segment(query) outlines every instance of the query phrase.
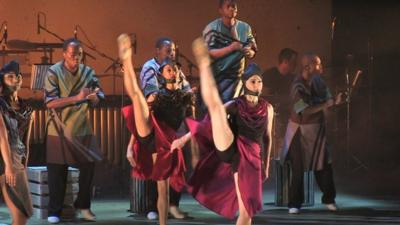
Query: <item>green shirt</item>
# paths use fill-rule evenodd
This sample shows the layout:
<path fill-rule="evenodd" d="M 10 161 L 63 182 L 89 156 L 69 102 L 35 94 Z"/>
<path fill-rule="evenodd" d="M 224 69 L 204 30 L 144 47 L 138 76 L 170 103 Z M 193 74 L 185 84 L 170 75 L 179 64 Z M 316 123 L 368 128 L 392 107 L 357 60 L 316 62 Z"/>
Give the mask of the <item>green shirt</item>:
<path fill-rule="evenodd" d="M 95 74 L 94 70 L 84 64 L 80 64 L 78 70 L 75 75 L 68 71 L 64 66 L 64 61 L 60 61 L 49 68 L 45 80 L 45 101 L 46 103 L 59 98 L 71 97 L 77 95 L 83 88 L 87 87 L 94 88 L 99 87 L 99 81 Z M 89 118 L 89 102 L 85 102 L 68 106 L 57 110 L 61 112 L 59 115 L 61 119 L 68 129 L 70 129 L 74 136 L 79 136 L 92 135 L 93 133 L 91 124 Z M 48 135 L 59 136 L 55 128 L 53 123 L 50 123 L 48 129 Z M 98 98 L 104 98 L 104 94 L 101 90 L 98 94 Z"/>
<path fill-rule="evenodd" d="M 255 39 L 252 33 L 250 25 L 243 21 L 237 20 L 233 28 L 231 28 L 236 30 L 237 37 L 233 36 L 230 29 L 224 25 L 222 19 L 218 18 L 207 25 L 203 32 L 203 37 L 208 46 L 209 49 L 218 49 L 223 48 L 230 45 L 234 41 L 239 41 L 244 45 L 242 46 L 252 45 L 255 51 L 257 50 Z M 245 60 L 244 55 L 242 51 L 234 51 L 226 55 L 213 61 L 212 66 L 213 71 L 214 75 L 217 80 L 221 80 L 226 78 L 230 79 L 234 79 L 240 77 L 244 70 L 245 64 Z"/>

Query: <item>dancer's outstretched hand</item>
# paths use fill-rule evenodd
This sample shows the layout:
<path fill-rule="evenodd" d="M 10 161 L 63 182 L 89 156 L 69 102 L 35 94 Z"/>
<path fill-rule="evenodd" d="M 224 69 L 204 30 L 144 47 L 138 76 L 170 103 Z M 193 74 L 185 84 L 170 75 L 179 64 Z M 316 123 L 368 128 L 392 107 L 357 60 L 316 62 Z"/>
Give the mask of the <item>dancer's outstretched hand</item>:
<path fill-rule="evenodd" d="M 192 46 L 193 53 L 197 62 L 198 66 L 206 66 L 210 65 L 210 58 L 208 49 L 205 43 L 203 38 L 198 38 L 193 41 Z"/>
<path fill-rule="evenodd" d="M 184 139 L 183 141 L 183 137 L 176 139 L 171 143 L 170 152 L 172 153 L 173 151 L 178 149 L 182 149 L 185 144 Z"/>
<path fill-rule="evenodd" d="M 130 37 L 125 33 L 122 34 L 118 36 L 120 37 L 117 38 L 119 54 L 119 57 L 121 61 L 124 61 L 131 58 L 132 54 L 132 46 Z"/>

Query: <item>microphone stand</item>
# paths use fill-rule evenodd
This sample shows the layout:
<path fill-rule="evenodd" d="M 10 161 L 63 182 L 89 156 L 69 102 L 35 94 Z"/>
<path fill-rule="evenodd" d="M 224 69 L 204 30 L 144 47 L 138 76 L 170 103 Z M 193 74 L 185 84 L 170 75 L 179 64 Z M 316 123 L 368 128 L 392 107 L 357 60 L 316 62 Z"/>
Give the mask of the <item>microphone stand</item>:
<path fill-rule="evenodd" d="M 355 77 L 354 78 L 352 83 L 350 83 L 349 72 L 349 67 L 347 66 L 345 74 L 346 78 L 346 90 L 347 94 L 346 99 L 346 141 L 347 165 L 349 169 L 350 167 L 351 159 L 352 159 L 359 165 L 351 171 L 353 171 L 353 172 L 361 168 L 368 170 L 368 167 L 358 158 L 353 154 L 352 154 L 350 149 L 351 135 L 350 137 L 351 131 L 350 123 L 351 121 L 350 113 L 351 111 L 351 98 L 352 92 L 356 84 L 358 77 L 361 73 L 361 71 L 357 71 L 357 73 Z"/>
<path fill-rule="evenodd" d="M 3 21 L 0 27 L 0 33 L 3 29 L 3 27 L 4 29 L 7 23 L 7 21 Z M 6 34 L 4 33 L 3 32 L 2 39 L 0 40 L 0 44 L 4 41 L 6 41 Z M 7 44 L 6 42 L 5 44 Z"/>
<path fill-rule="evenodd" d="M 38 24 L 39 31 L 40 30 L 42 30 L 51 35 L 55 37 L 62 42 L 63 42 L 66 40 L 55 33 L 51 31 L 45 27 L 40 24 Z M 96 60 L 96 58 L 92 55 L 86 52 L 83 53 L 94 60 Z M 50 63 L 52 63 L 52 51 L 50 51 Z M 46 54 L 46 50 L 44 49 L 45 54 Z"/>
<path fill-rule="evenodd" d="M 5 25 L 6 27 L 7 22 L 8 21 L 3 21 L 3 22 L 0 27 L 0 33 L 3 29 Z M 1 44 L 6 37 L 6 35 L 4 32 L 2 38 L 0 41 L 0 46 Z M 4 66 L 5 62 L 5 58 L 6 54 L 1 54 L 3 55 L 2 59 L 2 63 Z M 2 50 L 4 51 L 7 43 L 6 43 L 2 46 Z"/>

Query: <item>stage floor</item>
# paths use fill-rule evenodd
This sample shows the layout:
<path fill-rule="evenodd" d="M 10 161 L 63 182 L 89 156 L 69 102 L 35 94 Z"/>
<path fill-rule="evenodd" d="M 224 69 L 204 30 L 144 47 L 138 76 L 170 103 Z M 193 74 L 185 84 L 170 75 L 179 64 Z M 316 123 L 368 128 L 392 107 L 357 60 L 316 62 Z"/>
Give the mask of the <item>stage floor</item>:
<path fill-rule="evenodd" d="M 337 202 L 340 210 L 334 213 L 326 211 L 323 205 L 319 204 L 320 192 L 316 193 L 315 199 L 317 203 L 312 207 L 302 209 L 301 214 L 297 215 L 288 215 L 286 208 L 275 207 L 273 204 L 274 198 L 274 193 L 272 189 L 264 191 L 264 210 L 254 218 L 254 225 L 269 224 L 285 225 L 312 224 L 334 225 L 339 224 L 353 225 L 366 224 L 400 224 L 400 216 L 399 199 L 379 196 L 361 197 L 342 193 L 338 193 Z M 122 199 L 94 200 L 92 207 L 98 218 L 96 222 L 87 222 L 78 220 L 60 223 L 65 225 L 74 224 L 109 225 L 146 225 L 157 224 L 157 221 L 149 221 L 144 216 L 133 215 L 126 210 L 129 208 L 129 199 Z M 169 224 L 186 225 L 201 225 L 205 224 L 209 225 L 216 224 L 221 225 L 234 224 L 234 221 L 227 220 L 215 214 L 201 206 L 190 196 L 185 194 L 181 202 L 181 208 L 188 212 L 194 219 L 186 220 L 169 220 Z M 3 204 L 0 208 L 0 223 L 11 224 L 9 213 Z M 40 225 L 47 224 L 47 220 L 40 220 L 32 218 L 29 222 L 30 225 Z"/>

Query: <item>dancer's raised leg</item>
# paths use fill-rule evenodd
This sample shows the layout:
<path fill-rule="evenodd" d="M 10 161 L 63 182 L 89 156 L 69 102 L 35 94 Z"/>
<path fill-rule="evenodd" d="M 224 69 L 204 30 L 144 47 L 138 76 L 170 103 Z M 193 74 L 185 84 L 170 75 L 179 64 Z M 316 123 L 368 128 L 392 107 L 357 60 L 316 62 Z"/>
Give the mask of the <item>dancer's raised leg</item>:
<path fill-rule="evenodd" d="M 214 80 L 210 65 L 210 59 L 208 50 L 202 38 L 199 38 L 194 41 L 192 46 L 194 55 L 197 62 L 200 73 L 200 79 L 201 95 L 210 115 L 211 119 L 212 127 L 213 138 L 216 148 L 220 151 L 224 151 L 230 147 L 233 141 L 234 137 L 227 120 L 227 116 L 225 108 L 220 98 L 215 80 Z"/>

